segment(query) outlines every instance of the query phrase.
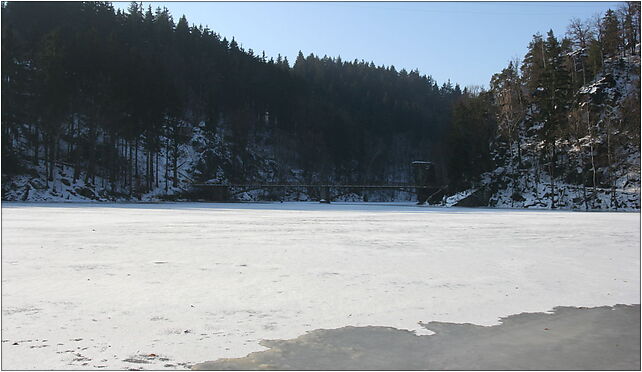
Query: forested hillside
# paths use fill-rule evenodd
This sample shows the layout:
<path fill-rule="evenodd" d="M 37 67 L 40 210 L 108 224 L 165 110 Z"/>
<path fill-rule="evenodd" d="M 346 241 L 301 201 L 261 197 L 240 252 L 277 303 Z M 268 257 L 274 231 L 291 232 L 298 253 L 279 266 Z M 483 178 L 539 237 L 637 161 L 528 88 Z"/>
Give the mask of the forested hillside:
<path fill-rule="evenodd" d="M 107 2 L 73 3 L 4 2 L 2 10 L 2 200 L 146 200 L 195 197 L 191 185 L 196 182 L 213 181 L 223 183 L 267 182 L 361 184 L 412 183 L 411 162 L 420 159 L 434 162 L 452 197 L 442 199 L 443 204 L 589 208 L 639 207 L 640 141 L 639 102 L 639 2 L 590 21 L 572 20 L 567 37 L 535 35 L 524 61 L 515 61 L 491 79 L 491 89 L 461 88 L 448 82 L 438 85 L 430 76 L 370 62 L 300 54 L 294 62 L 278 56 L 275 60 L 220 36 L 213 30 L 190 24 L 184 15 L 177 20 L 165 9 L 146 9 L 134 2 L 124 13 Z M 260 190 L 229 197 L 251 200 L 277 198 L 269 192 Z M 369 195 L 372 201 L 412 197 L 404 193 L 380 192 Z M 312 197 L 303 190 L 277 197 L 304 201 Z M 368 195 L 354 194 L 350 197 L 359 200 Z"/>
<path fill-rule="evenodd" d="M 448 125 L 451 103 L 461 91 L 447 84 L 440 87 L 427 76 L 361 61 L 344 62 L 337 58 L 299 55 L 292 67 L 286 58 L 271 59 L 240 47 L 234 39 L 228 41 L 209 29 L 189 25 L 185 16 L 175 22 L 166 9 L 146 10 L 134 2 L 126 13 L 115 11 L 110 3 L 6 3 L 2 7 L 3 119 L 3 184 L 10 186 L 12 176 L 29 171 L 47 189 L 59 182 L 58 176 L 75 185 L 79 179 L 92 190 L 105 189 L 103 196 L 136 197 L 163 188 L 187 188 L 180 181 L 205 181 L 218 176 L 221 181 L 240 182 L 256 179 L 269 181 L 294 175 L 306 180 L 365 182 L 382 182 L 393 177 L 407 177 L 411 160 L 442 154 L 435 149 Z M 207 141 L 197 154 L 190 148 L 196 131 Z M 193 170 L 180 164 L 194 161 Z M 212 140 L 224 147 L 212 149 Z M 185 159 L 185 155 L 197 155 L 198 159 Z"/>

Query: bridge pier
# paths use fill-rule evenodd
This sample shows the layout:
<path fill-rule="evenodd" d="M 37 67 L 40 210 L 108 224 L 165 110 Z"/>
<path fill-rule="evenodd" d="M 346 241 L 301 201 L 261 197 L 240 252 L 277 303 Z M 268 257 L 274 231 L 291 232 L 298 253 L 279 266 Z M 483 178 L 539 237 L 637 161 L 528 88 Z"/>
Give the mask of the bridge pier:
<path fill-rule="evenodd" d="M 210 194 L 209 192 L 212 201 L 229 201 L 230 189 L 229 187 L 214 187 L 215 188 L 212 188 Z"/>
<path fill-rule="evenodd" d="M 416 188 L 415 193 L 416 191 L 417 203 L 418 205 L 422 205 L 426 203 L 429 195 L 428 190 L 427 188 Z"/>
<path fill-rule="evenodd" d="M 414 171 L 415 185 L 420 186 L 427 186 L 425 187 L 417 187 L 416 189 L 417 201 L 418 205 L 425 204 L 430 196 L 430 185 L 435 183 L 435 171 L 434 166 L 432 162 L 422 161 L 413 161 L 412 164 Z"/>
<path fill-rule="evenodd" d="M 319 202 L 324 203 L 330 204 L 331 200 L 329 188 L 329 186 L 321 186 L 319 192 L 320 198 Z"/>

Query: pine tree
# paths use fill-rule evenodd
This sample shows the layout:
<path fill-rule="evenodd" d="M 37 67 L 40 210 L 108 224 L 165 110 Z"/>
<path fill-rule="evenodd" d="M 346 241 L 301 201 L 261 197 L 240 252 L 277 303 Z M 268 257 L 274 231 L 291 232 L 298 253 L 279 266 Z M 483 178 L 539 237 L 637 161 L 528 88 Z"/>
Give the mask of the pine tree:
<path fill-rule="evenodd" d="M 182 15 L 179 20 L 176 26 L 176 34 L 178 37 L 183 39 L 181 41 L 185 40 L 187 35 L 189 35 L 190 30 L 187 19 L 184 14 Z"/>
<path fill-rule="evenodd" d="M 535 97 L 540 91 L 544 89 L 543 85 L 544 73 L 546 66 L 546 58 L 544 52 L 544 43 L 541 35 L 538 33 L 533 36 L 533 40 L 528 44 L 528 51 L 524 58 L 522 66 L 522 71 L 526 87 L 531 97 Z"/>
<path fill-rule="evenodd" d="M 622 45 L 622 39 L 620 29 L 619 21 L 614 11 L 608 8 L 603 18 L 601 24 L 602 28 L 601 32 L 602 38 L 602 48 L 604 57 L 613 57 L 618 55 Z"/>
<path fill-rule="evenodd" d="M 517 164 L 521 166 L 521 124 L 524 119 L 525 112 L 522 83 L 519 74 L 519 61 L 511 61 L 507 68 L 503 69 L 502 72 L 494 75 L 491 80 L 491 91 L 494 97 L 494 102 L 497 107 L 498 121 L 497 119 L 499 135 L 508 140 L 511 162 L 514 158 L 513 143 L 517 142 Z"/>

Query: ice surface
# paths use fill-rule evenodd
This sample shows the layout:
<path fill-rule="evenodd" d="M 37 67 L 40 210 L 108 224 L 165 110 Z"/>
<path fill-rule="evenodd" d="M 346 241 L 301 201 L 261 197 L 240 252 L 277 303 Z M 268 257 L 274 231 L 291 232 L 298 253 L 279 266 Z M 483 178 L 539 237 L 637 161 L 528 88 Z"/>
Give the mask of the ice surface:
<path fill-rule="evenodd" d="M 264 348 L 257 343 L 262 339 L 290 339 L 315 329 L 373 325 L 420 331 L 419 322 L 437 321 L 491 325 L 509 314 L 546 311 L 558 306 L 593 306 L 640 303 L 640 213 L 626 213 L 480 209 L 416 207 L 410 204 L 323 204 L 312 203 L 220 204 L 196 203 L 156 204 L 42 204 L 2 203 L 2 368 L 7 369 L 77 369 L 176 368 L 224 357 L 239 357 Z"/>

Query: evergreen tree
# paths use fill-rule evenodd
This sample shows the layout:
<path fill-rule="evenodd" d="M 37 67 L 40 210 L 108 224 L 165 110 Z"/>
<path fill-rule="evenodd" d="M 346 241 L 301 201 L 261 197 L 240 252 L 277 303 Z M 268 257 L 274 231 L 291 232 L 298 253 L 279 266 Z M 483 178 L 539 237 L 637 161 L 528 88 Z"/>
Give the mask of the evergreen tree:
<path fill-rule="evenodd" d="M 491 80 L 491 89 L 497 110 L 498 134 L 509 142 L 508 144 L 511 160 L 516 156 L 518 165 L 521 164 L 521 125 L 524 119 L 525 110 L 524 105 L 523 89 L 517 61 L 511 61 L 508 66 L 499 73 L 494 75 Z M 513 146 L 514 142 L 517 146 L 517 151 L 513 152 Z"/>
<path fill-rule="evenodd" d="M 621 49 L 622 43 L 619 21 L 614 11 L 610 9 L 608 9 L 603 17 L 601 25 L 602 47 L 604 57 L 616 57 Z"/>

